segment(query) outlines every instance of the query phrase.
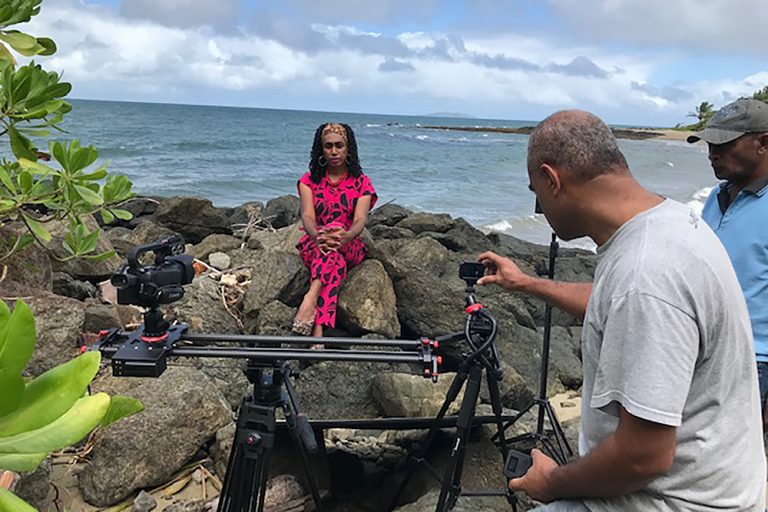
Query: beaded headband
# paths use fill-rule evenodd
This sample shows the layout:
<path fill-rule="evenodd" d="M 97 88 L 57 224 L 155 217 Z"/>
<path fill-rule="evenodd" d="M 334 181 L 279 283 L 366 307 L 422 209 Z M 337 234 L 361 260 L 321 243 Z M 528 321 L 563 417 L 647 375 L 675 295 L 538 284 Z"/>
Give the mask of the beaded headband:
<path fill-rule="evenodd" d="M 323 129 L 322 133 L 322 137 L 329 133 L 334 133 L 339 135 L 343 138 L 345 143 L 348 143 L 347 137 L 347 133 L 345 129 L 341 124 L 333 123 L 328 123 Z"/>

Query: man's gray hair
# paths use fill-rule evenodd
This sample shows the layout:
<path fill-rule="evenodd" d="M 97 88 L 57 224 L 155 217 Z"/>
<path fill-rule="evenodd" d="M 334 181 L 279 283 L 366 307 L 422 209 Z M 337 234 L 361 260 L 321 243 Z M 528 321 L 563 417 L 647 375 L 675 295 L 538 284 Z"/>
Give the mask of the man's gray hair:
<path fill-rule="evenodd" d="M 580 111 L 562 111 L 551 115 L 542 121 L 531 133 L 528 146 L 528 169 L 537 169 L 543 164 L 547 164 L 565 169 L 577 182 L 583 183 L 603 174 L 628 172 L 628 165 L 618 146 L 616 139 L 609 127 L 595 115 Z"/>

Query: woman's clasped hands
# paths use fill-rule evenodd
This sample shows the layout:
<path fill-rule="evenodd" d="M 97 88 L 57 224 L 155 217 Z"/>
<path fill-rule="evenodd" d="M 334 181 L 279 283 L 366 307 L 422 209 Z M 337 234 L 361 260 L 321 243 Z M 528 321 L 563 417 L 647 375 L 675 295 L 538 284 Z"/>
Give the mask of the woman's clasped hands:
<path fill-rule="evenodd" d="M 332 224 L 318 229 L 318 233 L 316 239 L 317 244 L 321 252 L 325 253 L 337 250 L 346 244 L 351 238 L 350 234 L 343 226 L 336 224 Z"/>

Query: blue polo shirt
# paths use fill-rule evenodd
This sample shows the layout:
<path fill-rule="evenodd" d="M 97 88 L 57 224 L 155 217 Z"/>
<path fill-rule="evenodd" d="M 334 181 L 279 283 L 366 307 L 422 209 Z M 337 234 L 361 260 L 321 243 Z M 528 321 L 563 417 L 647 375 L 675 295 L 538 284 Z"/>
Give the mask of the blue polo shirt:
<path fill-rule="evenodd" d="M 750 185 L 739 191 L 731 202 L 729 197 L 732 184 L 722 183 L 711 191 L 702 212 L 702 217 L 715 232 L 728 252 L 746 299 L 752 326 L 756 357 L 758 361 L 768 362 L 768 193 L 768 177 Z"/>

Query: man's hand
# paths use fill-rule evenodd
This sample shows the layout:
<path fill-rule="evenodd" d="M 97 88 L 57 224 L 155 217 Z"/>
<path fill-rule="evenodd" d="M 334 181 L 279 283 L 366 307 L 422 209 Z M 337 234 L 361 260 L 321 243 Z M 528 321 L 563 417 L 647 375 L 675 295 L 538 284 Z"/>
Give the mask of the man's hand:
<path fill-rule="evenodd" d="M 486 275 L 478 280 L 477 284 L 481 285 L 496 284 L 510 291 L 516 291 L 522 289 L 525 285 L 529 284 L 532 278 L 521 271 L 517 265 L 509 259 L 503 257 L 491 251 L 482 253 L 478 257 L 478 261 L 482 262 L 486 268 Z"/>
<path fill-rule="evenodd" d="M 531 450 L 532 464 L 524 476 L 509 481 L 509 489 L 512 491 L 522 491 L 535 500 L 547 503 L 555 499 L 549 488 L 549 478 L 551 474 L 558 466 L 556 462 L 538 449 Z"/>

